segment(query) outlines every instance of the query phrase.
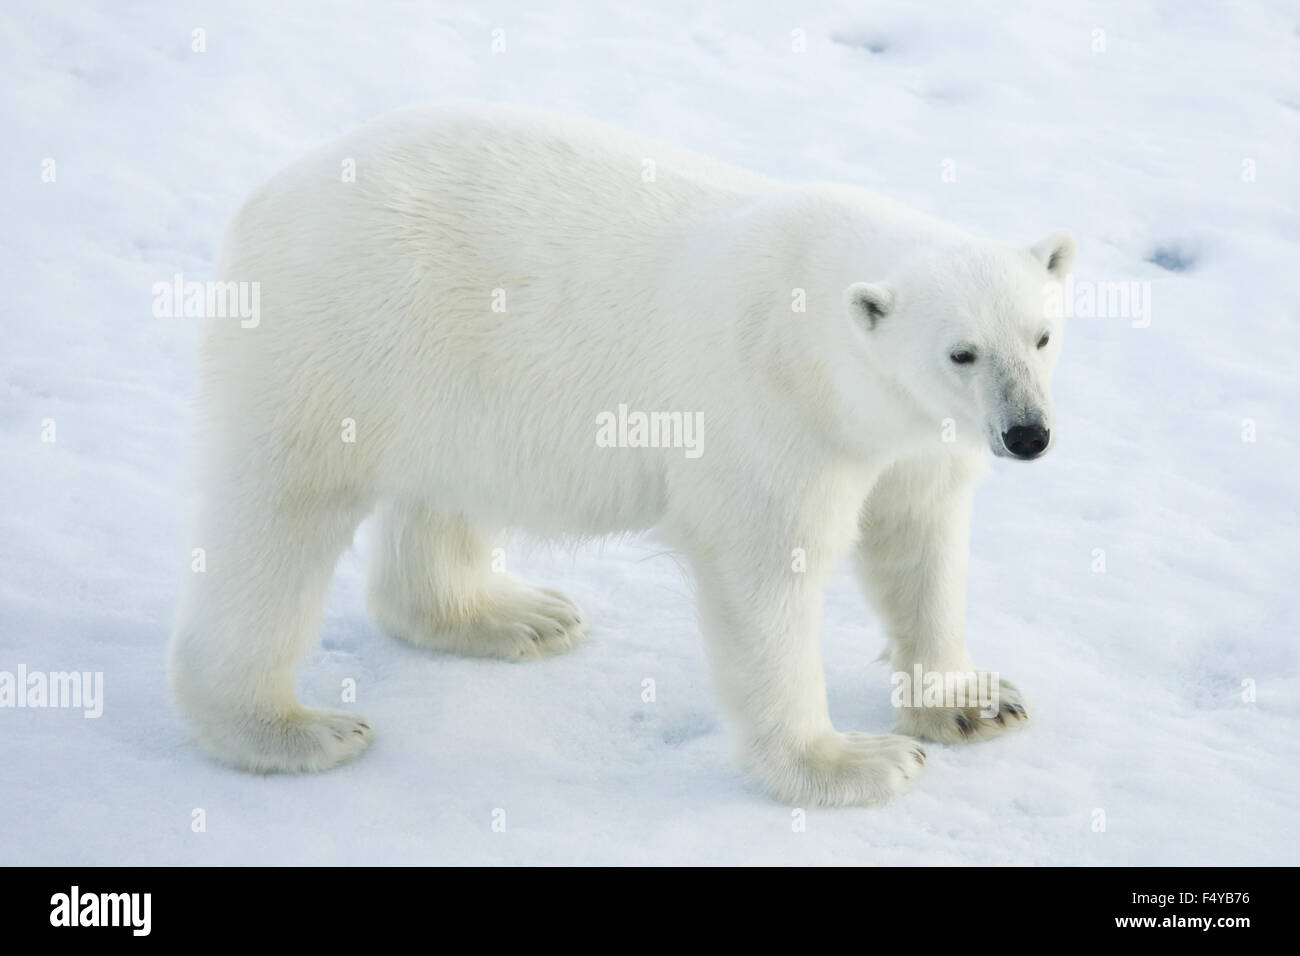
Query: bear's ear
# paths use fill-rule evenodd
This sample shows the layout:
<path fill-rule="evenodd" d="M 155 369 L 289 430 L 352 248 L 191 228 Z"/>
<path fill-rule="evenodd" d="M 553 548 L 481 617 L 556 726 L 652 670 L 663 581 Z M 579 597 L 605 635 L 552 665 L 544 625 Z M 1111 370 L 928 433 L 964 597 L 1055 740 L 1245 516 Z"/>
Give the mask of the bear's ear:
<path fill-rule="evenodd" d="M 1076 242 L 1072 234 L 1066 230 L 1058 230 L 1039 242 L 1030 247 L 1029 251 L 1047 270 L 1054 278 L 1063 278 L 1071 269 L 1074 263 L 1076 254 Z"/>
<path fill-rule="evenodd" d="M 874 330 L 880 320 L 886 317 L 893 309 L 894 297 L 891 291 L 882 285 L 863 282 L 851 284 L 845 291 L 844 298 L 851 317 L 865 330 Z"/>

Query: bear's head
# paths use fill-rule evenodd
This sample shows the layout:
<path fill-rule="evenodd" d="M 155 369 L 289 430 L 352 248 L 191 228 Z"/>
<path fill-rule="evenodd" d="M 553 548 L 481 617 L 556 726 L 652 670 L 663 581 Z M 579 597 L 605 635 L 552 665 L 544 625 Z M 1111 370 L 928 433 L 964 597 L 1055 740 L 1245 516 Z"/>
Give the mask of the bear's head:
<path fill-rule="evenodd" d="M 986 240 L 933 249 L 911 258 L 893 275 L 879 282 L 857 282 L 845 290 L 845 303 L 861 359 L 873 365 L 873 371 L 906 393 L 946 441 L 987 444 L 997 456 L 1026 460 L 1040 457 L 1051 444 L 1054 419 L 1049 385 L 1060 350 L 1064 321 L 1049 305 L 1049 284 L 1063 281 L 1076 255 L 1074 238 L 1063 230 L 1026 249 Z"/>

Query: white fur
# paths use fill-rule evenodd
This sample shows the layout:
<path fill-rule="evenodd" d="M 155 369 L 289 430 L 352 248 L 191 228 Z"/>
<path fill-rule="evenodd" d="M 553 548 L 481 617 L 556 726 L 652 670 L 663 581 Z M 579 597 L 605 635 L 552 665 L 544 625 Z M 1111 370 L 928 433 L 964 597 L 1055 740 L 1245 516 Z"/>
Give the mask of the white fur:
<path fill-rule="evenodd" d="M 207 551 L 207 572 L 188 577 L 172 648 L 171 675 L 178 705 L 206 749 L 229 763 L 255 770 L 319 770 L 353 757 L 370 742 L 371 728 L 351 713 L 305 710 L 296 699 L 293 673 L 310 648 L 334 564 L 362 518 L 379 509 L 367 600 L 377 622 L 397 636 L 436 649 L 519 660 L 572 648 L 584 623 L 567 598 L 492 570 L 491 549 L 505 528 L 571 539 L 654 528 L 693 565 L 712 665 L 745 764 L 771 793 L 794 804 L 879 804 L 919 772 L 923 755 L 912 738 L 838 733 L 829 720 L 819 642 L 824 588 L 839 560 L 856 547 L 864 586 L 887 623 L 895 667 L 969 668 L 963 633 L 969 497 L 988 443 L 1028 408 L 1050 421 L 1047 387 L 1061 331 L 1042 315 L 1043 284 L 1067 270 L 1073 242 L 1061 235 L 1028 252 L 978 238 L 861 189 L 829 185 L 789 186 L 594 123 L 503 107 L 472 104 L 407 110 L 382 117 L 277 174 L 237 213 L 222 251 L 222 278 L 260 283 L 261 323 L 211 319 L 201 351 L 199 477 L 203 498 L 191 544 Z M 703 455 L 689 458 L 680 448 L 598 448 L 596 416 L 619 408 L 703 413 Z M 904 713 L 903 731 L 960 740 L 954 712 Z M 978 344 L 981 365 L 956 369 L 949 354 L 959 341 Z M 345 159 L 356 161 L 355 183 L 339 175 Z M 356 442 L 342 441 L 343 420 L 355 421 Z M 806 312 L 791 309 L 796 289 L 806 292 Z M 1050 348 L 1034 348 L 1041 329 L 1052 331 Z M 496 289 L 505 290 L 505 312 L 492 310 Z"/>

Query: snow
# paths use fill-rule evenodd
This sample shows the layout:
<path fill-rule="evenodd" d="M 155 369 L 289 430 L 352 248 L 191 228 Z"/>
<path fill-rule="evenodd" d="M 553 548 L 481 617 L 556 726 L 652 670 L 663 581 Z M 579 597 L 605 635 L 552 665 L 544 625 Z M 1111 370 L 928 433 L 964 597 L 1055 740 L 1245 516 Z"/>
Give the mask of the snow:
<path fill-rule="evenodd" d="M 1300 766 L 1296 609 L 1300 248 L 1300 10 L 1288 2 L 1017 4 L 991 10 L 966 4 L 613 4 L 240 2 L 5 5 L 0 15 L 1 171 L 0 670 L 103 671 L 104 716 L 59 709 L 0 709 L 0 862 L 56 864 L 437 863 L 1295 864 Z M 651 539 L 566 551 L 512 549 L 509 559 L 530 577 L 568 590 L 597 622 L 585 646 L 567 657 L 519 666 L 432 656 L 382 636 L 363 612 L 364 535 L 340 564 L 317 650 L 300 678 L 306 701 L 335 705 L 348 678 L 379 738 L 361 761 L 318 777 L 253 777 L 214 764 L 190 745 L 168 702 L 163 669 L 189 500 L 183 482 L 191 412 L 195 320 L 152 316 L 153 283 L 208 278 L 224 223 L 251 188 L 305 151 L 390 108 L 451 95 L 504 100 L 586 114 L 783 178 L 854 181 L 982 232 L 1026 243 L 1068 225 L 1080 240 L 1079 280 L 1150 282 L 1152 319 L 1073 318 L 1058 378 L 1059 446 L 1033 466 L 999 462 L 977 497 L 969 635 L 977 662 L 1016 681 L 1035 708 L 1028 732 L 968 748 L 933 746 L 920 786 L 882 810 L 810 811 L 805 832 L 734 770 L 694 620 L 689 581 Z M 833 715 L 839 728 L 886 732 L 892 721 L 880 630 L 845 571 L 829 594 L 824 643 Z M 193 29 L 205 29 L 206 52 L 191 51 Z M 807 52 L 792 52 L 793 30 L 805 30 Z M 41 181 L 45 159 L 56 160 L 56 182 Z"/>

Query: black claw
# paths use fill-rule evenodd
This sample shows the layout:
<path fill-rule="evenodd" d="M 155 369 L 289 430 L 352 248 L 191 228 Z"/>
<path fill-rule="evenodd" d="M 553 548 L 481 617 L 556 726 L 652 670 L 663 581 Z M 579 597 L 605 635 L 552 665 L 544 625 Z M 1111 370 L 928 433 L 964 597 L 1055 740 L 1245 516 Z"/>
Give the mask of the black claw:
<path fill-rule="evenodd" d="M 960 733 L 964 736 L 969 736 L 973 731 L 973 725 L 967 716 L 963 713 L 958 713 L 955 719 Z"/>

